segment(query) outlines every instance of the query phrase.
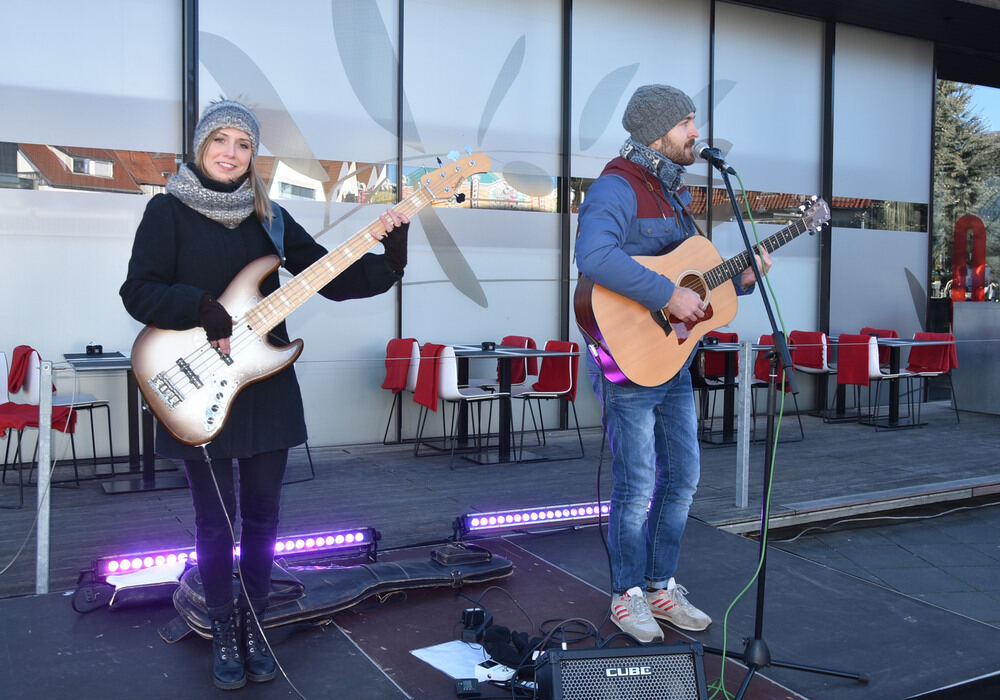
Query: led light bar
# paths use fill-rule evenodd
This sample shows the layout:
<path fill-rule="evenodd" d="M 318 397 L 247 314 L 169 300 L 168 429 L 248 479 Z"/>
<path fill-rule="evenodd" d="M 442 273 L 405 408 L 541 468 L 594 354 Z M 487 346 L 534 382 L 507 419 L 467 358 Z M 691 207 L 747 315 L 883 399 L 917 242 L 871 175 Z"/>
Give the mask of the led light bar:
<path fill-rule="evenodd" d="M 289 559 L 330 557 L 345 554 L 364 552 L 374 561 L 378 532 L 373 528 L 357 528 L 348 530 L 289 536 L 279 536 L 275 545 L 275 557 Z M 94 570 L 97 576 L 104 578 L 110 574 L 127 573 L 160 565 L 175 563 L 179 561 L 197 563 L 197 554 L 194 547 L 178 549 L 163 549 L 149 552 L 101 557 L 94 561 Z M 234 549 L 234 555 L 239 557 L 239 543 Z"/>
<path fill-rule="evenodd" d="M 467 534 L 510 530 L 520 530 L 563 525 L 575 525 L 594 522 L 607 517 L 610 507 L 608 502 L 603 502 L 574 504 L 470 514 L 463 515 L 455 521 L 455 535 L 458 540 Z"/>

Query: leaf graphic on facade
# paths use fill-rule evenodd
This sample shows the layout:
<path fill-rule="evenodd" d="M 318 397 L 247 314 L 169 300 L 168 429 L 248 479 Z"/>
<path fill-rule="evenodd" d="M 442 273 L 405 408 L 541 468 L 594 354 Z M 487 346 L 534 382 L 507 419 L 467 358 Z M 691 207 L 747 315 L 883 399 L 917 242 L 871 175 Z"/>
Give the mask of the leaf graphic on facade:
<path fill-rule="evenodd" d="M 456 289 L 481 307 L 488 308 L 488 299 L 474 272 L 442 221 L 433 207 L 425 207 L 419 211 L 418 215 L 422 228 L 434 254 L 446 276 Z"/>
<path fill-rule="evenodd" d="M 481 148 L 487 130 L 503 100 L 506 96 L 522 68 L 525 54 L 525 38 L 523 34 L 515 42 L 497 76 L 483 111 L 478 131 L 477 142 Z"/>
<path fill-rule="evenodd" d="M 638 63 L 618 68 L 612 71 L 599 81 L 585 102 L 582 110 L 578 129 L 580 150 L 585 151 L 595 144 L 607 128 L 615 114 L 625 92 L 638 69 Z"/>
<path fill-rule="evenodd" d="M 397 57 L 376 3 L 370 0 L 331 0 L 334 34 L 343 69 L 359 102 L 373 120 L 392 135 L 397 136 L 395 97 L 396 92 Z M 486 295 L 470 266 L 453 238 L 432 207 L 419 211 L 419 217 L 430 247 L 446 277 L 456 289 L 481 306 L 487 306 Z M 425 152 L 404 91 L 402 98 L 402 124 L 400 130 L 409 146 L 420 152 Z"/>
<path fill-rule="evenodd" d="M 502 173 L 505 180 L 518 191 L 531 196 L 543 197 L 549 195 L 556 186 L 555 178 L 538 166 L 530 162 L 517 160 L 507 162 L 502 169 Z"/>
<path fill-rule="evenodd" d="M 392 135 L 397 136 L 395 98 L 397 91 L 398 59 L 376 3 L 371 0 L 331 0 L 333 27 L 339 58 L 356 97 L 373 121 Z M 402 99 L 402 133 L 407 139 L 407 144 L 420 152 L 424 150 L 404 93 Z"/>
<path fill-rule="evenodd" d="M 200 36 L 199 58 L 229 99 L 235 99 L 245 103 L 255 112 L 261 127 L 261 140 L 268 150 L 287 165 L 305 176 L 325 183 L 329 179 L 270 80 L 248 55 L 236 45 L 217 35 L 201 31 Z"/>

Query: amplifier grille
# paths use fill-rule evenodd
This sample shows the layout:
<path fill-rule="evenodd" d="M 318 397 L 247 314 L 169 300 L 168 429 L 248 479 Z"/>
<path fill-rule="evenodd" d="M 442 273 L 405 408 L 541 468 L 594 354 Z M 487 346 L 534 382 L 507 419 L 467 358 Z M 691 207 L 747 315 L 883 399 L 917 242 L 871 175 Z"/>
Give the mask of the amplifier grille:
<path fill-rule="evenodd" d="M 561 696 L 565 700 L 615 700 L 619 698 L 631 700 L 700 700 L 700 695 L 693 656 L 682 654 L 665 655 L 605 658 L 560 659 Z"/>

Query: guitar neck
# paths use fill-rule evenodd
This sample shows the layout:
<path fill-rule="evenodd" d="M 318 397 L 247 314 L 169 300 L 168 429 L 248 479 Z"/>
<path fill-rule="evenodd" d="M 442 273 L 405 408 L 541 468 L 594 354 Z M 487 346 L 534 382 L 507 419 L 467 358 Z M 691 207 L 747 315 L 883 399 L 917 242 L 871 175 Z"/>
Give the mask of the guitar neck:
<path fill-rule="evenodd" d="M 751 266 L 750 253 L 744 251 L 708 271 L 704 276 L 707 284 L 713 289 L 741 274 L 743 270 Z M 762 241 L 759 245 L 770 254 L 787 243 L 809 229 L 804 220 L 797 220 Z"/>
<path fill-rule="evenodd" d="M 376 219 L 335 249 L 331 251 L 259 302 L 245 314 L 246 319 L 257 334 L 263 336 L 366 253 L 379 242 L 373 234 L 385 233 L 386 229 L 380 219 Z M 397 212 L 409 218 L 433 200 L 433 194 L 421 188 L 392 208 Z"/>

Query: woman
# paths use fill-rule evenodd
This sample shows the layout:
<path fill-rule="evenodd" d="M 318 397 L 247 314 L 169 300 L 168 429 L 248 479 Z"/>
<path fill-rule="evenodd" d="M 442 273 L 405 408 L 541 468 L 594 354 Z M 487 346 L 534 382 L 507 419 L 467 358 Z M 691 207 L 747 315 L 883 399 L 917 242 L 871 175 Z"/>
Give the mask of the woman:
<path fill-rule="evenodd" d="M 228 355 L 233 327 L 232 315 L 216 300 L 243 266 L 263 256 L 284 252 L 283 264 L 294 276 L 327 253 L 285 210 L 272 204 L 254 166 L 259 144 L 259 125 L 252 111 L 239 102 L 224 100 L 207 106 L 194 132 L 195 163 L 185 163 L 166 185 L 167 193 L 152 197 L 136 233 L 127 278 L 119 291 L 127 311 L 138 321 L 161 329 L 184 330 L 200 326 L 211 344 Z M 213 628 L 213 683 L 221 689 L 237 689 L 250 681 L 269 681 L 277 668 L 256 622 L 267 606 L 282 484 L 289 448 L 307 441 L 302 399 L 293 367 L 245 388 L 233 402 L 226 425 L 204 450 L 178 442 L 164 430 L 157 430 L 156 449 L 159 456 L 184 460 L 194 506 L 198 567 Z M 385 255 L 366 254 L 319 292 L 332 300 L 370 297 L 386 291 L 401 279 L 406 262 L 407 219 L 390 209 L 380 220 L 391 234 L 384 239 Z M 241 523 L 239 568 L 244 585 L 238 602 L 234 600 L 232 523 L 236 507 L 233 460 L 238 462 Z M 283 219 L 283 251 L 271 237 L 274 215 Z M 260 286 L 265 295 L 279 288 L 276 270 Z M 276 345 L 288 343 L 283 322 L 270 332 Z"/>

